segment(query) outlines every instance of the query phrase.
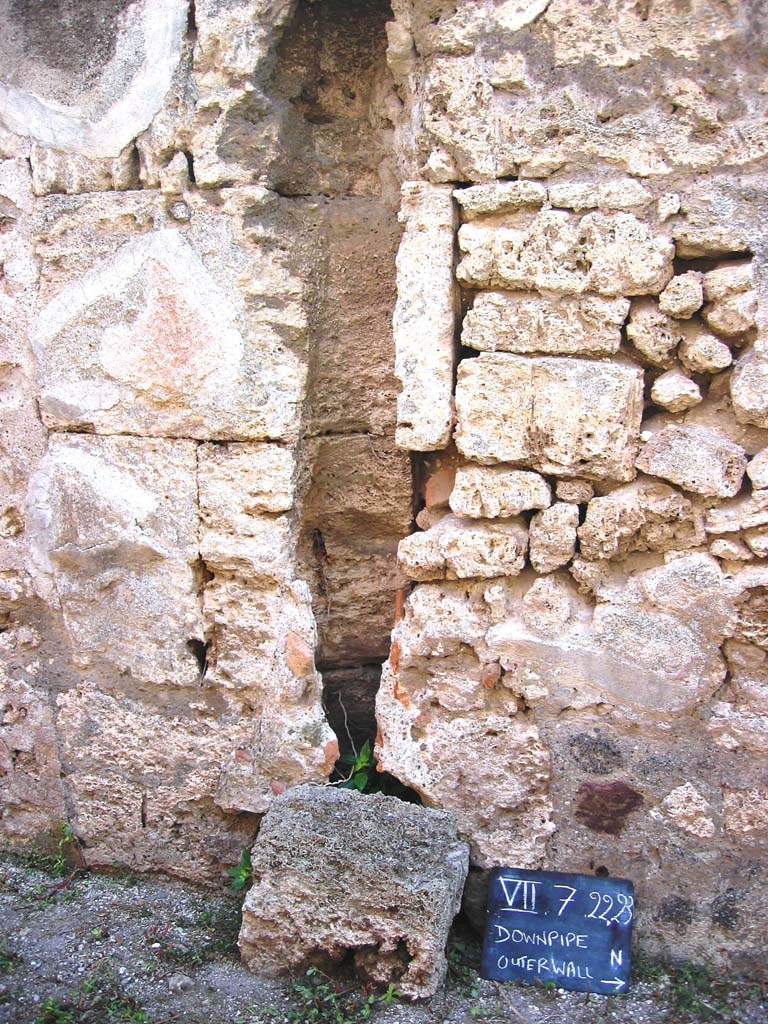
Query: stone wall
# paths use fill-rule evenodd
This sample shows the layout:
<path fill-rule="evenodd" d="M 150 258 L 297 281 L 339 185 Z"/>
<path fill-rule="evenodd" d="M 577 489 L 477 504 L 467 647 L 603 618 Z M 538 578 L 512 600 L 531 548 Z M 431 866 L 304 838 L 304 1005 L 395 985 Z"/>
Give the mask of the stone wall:
<path fill-rule="evenodd" d="M 502 863 L 624 875 L 638 884 L 640 939 L 647 949 L 750 965 L 760 957 L 768 809 L 768 561 L 768 243 L 768 22 L 757 1 L 599 0 L 268 0 L 105 0 L 85 6 L 60 0 L 46 13 L 19 0 L 0 0 L 5 33 L 0 45 L 0 446 L 0 611 L 3 701 L 0 829 L 5 843 L 49 842 L 62 818 L 70 821 L 89 865 L 121 864 L 214 882 L 237 859 L 274 795 L 301 782 L 326 780 L 342 745 L 369 733 L 376 688 L 379 763 L 433 806 L 454 810 L 473 849 L 475 894 L 488 867 Z"/>

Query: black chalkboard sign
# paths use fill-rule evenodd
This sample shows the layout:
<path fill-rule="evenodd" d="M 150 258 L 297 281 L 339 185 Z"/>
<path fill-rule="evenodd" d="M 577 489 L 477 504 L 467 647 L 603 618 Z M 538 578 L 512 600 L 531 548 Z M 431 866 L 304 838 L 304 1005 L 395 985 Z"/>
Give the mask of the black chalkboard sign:
<path fill-rule="evenodd" d="M 629 986 L 630 946 L 634 907 L 634 888 L 631 882 L 623 879 L 568 873 L 498 868 L 491 873 L 481 975 L 488 980 L 543 983 L 552 982 L 563 989 L 608 994 L 626 992 Z"/>

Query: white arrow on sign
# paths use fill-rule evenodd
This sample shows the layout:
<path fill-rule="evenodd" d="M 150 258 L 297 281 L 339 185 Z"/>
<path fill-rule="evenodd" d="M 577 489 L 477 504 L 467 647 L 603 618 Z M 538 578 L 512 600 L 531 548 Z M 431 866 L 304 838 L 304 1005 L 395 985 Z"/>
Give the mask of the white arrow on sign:
<path fill-rule="evenodd" d="M 615 978 L 610 980 L 602 979 L 601 978 L 600 983 L 606 985 L 615 986 L 617 990 L 625 986 L 626 982 L 622 979 L 618 978 Z"/>

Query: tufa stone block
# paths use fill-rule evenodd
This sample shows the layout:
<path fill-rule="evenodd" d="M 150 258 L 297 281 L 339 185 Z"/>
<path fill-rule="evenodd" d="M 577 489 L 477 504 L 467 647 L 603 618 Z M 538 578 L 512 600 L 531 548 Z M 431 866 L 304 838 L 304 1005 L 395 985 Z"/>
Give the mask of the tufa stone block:
<path fill-rule="evenodd" d="M 399 991 L 412 999 L 433 996 L 445 977 L 447 966 L 444 950 L 451 921 L 458 911 L 468 867 L 469 847 L 457 838 L 455 818 L 449 812 L 425 808 L 382 795 L 368 796 L 329 787 L 299 786 L 277 800 L 264 819 L 252 855 L 254 883 L 245 900 L 239 943 L 242 956 L 250 970 L 273 975 L 314 965 L 333 966 L 352 952 L 357 969 L 382 985 L 394 980 Z"/>
<path fill-rule="evenodd" d="M 464 456 L 483 463 L 508 462 L 558 476 L 581 476 L 593 479 L 631 480 L 634 474 L 633 462 L 638 442 L 642 403 L 643 375 L 641 369 L 632 363 L 600 362 L 579 359 L 529 358 L 502 353 L 484 353 L 475 359 L 465 360 L 459 365 L 456 401 L 458 424 L 455 442 Z"/>

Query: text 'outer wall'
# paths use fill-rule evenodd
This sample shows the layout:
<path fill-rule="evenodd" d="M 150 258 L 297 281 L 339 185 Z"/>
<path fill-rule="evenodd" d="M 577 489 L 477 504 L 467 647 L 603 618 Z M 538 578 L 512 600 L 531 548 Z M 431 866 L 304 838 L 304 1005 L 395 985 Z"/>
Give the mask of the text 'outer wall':
<path fill-rule="evenodd" d="M 503 868 L 492 871 L 488 900 L 488 912 L 482 961 L 482 976 L 490 980 L 527 982 L 531 984 L 553 982 L 559 987 L 569 990 L 608 994 L 627 991 L 629 986 L 631 933 L 634 914 L 634 887 L 629 880 L 570 873 Z"/>

